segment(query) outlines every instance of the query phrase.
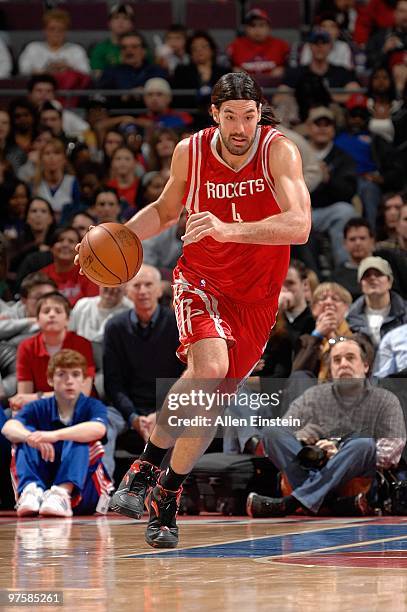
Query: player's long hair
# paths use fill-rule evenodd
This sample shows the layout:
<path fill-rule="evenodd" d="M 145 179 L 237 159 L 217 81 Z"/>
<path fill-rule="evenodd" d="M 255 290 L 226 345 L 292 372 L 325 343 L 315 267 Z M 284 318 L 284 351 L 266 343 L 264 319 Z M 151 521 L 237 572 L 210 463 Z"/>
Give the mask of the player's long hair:
<path fill-rule="evenodd" d="M 262 104 L 260 125 L 276 125 L 280 122 L 276 117 L 272 108 L 268 103 L 264 96 L 261 88 L 256 81 L 245 72 L 234 72 L 223 75 L 217 82 L 212 91 L 211 102 L 218 110 L 224 102 L 232 100 L 251 100 L 255 101 L 257 107 Z"/>

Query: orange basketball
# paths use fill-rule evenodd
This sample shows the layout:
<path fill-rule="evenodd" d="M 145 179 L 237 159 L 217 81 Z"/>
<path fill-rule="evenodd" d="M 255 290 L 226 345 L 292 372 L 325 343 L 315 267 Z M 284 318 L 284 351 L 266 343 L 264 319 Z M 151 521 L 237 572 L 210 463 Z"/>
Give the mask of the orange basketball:
<path fill-rule="evenodd" d="M 138 271 L 143 261 L 143 251 L 141 242 L 134 232 L 120 223 L 103 223 L 93 228 L 84 235 L 79 250 L 79 262 L 83 272 L 89 279 L 98 285 L 106 287 L 118 286 L 132 279 Z"/>

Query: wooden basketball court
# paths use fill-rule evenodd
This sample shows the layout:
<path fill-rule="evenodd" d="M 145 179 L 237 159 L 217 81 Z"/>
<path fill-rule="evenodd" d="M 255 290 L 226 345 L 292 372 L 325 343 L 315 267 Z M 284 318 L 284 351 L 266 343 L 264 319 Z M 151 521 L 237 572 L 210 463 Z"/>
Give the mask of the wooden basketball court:
<path fill-rule="evenodd" d="M 14 512 L 0 515 L 0 610 L 11 611 L 23 608 L 15 604 L 7 605 L 7 598 L 18 593 L 57 591 L 63 598 L 63 606 L 26 604 L 23 609 L 68 610 L 97 612 L 118 611 L 162 612 L 201 611 L 249 612 L 253 611 L 304 612 L 402 611 L 407 610 L 407 517 L 348 519 L 290 517 L 285 519 L 253 520 L 235 517 L 228 518 L 212 515 L 180 519 L 181 533 L 180 547 L 175 550 L 157 551 L 144 544 L 144 524 L 114 515 L 61 519 L 16 519 Z"/>

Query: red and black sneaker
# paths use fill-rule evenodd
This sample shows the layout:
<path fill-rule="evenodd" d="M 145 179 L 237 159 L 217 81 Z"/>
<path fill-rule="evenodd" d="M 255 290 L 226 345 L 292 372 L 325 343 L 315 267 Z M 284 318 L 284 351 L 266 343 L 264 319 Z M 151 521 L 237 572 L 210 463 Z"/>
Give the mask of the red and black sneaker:
<path fill-rule="evenodd" d="M 178 528 L 176 522 L 176 518 L 179 506 L 182 490 L 181 486 L 176 492 L 165 489 L 158 484 L 150 493 L 148 502 L 150 515 L 145 537 L 147 543 L 151 546 L 157 548 L 175 548 L 178 543 Z"/>
<path fill-rule="evenodd" d="M 146 496 L 150 488 L 156 485 L 160 472 L 159 468 L 146 461 L 136 460 L 131 466 L 123 478 L 118 488 L 112 497 L 109 505 L 109 509 L 120 514 L 136 519 L 140 519 L 143 514 Z"/>

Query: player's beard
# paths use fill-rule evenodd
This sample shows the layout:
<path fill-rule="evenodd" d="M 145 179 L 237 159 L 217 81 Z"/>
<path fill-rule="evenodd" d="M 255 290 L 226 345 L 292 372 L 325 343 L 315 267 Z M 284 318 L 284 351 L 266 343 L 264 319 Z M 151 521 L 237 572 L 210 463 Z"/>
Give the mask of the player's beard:
<path fill-rule="evenodd" d="M 253 144 L 255 135 L 253 135 L 252 139 L 247 141 L 246 146 L 238 147 L 231 142 L 232 137 L 236 137 L 239 138 L 243 136 L 236 134 L 232 134 L 226 139 L 223 134 L 220 125 L 219 127 L 219 131 L 222 142 L 225 147 L 231 155 L 241 156 L 245 155 L 249 150 Z M 246 136 L 243 137 L 246 138 Z"/>

